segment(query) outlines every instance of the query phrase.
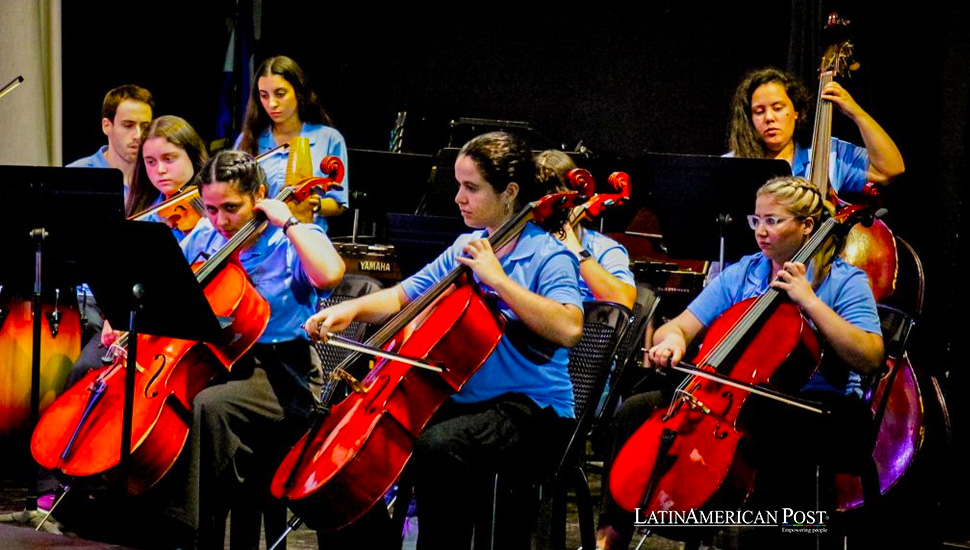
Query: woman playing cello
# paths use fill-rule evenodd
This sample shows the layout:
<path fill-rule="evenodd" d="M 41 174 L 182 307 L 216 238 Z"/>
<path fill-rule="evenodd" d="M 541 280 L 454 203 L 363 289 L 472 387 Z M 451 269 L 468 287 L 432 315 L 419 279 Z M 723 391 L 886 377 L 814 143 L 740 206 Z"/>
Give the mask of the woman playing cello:
<path fill-rule="evenodd" d="M 862 428 L 869 412 L 862 400 L 862 377 L 882 365 L 883 347 L 879 319 L 865 273 L 836 257 L 835 245 L 824 246 L 809 265 L 790 261 L 819 225 L 825 206 L 819 191 L 809 182 L 796 176 L 772 179 L 758 190 L 755 213 L 748 218 L 761 252 L 745 257 L 715 278 L 683 312 L 655 332 L 653 345 L 647 352 L 648 361 L 659 368 L 680 362 L 693 339 L 735 303 L 762 294 L 769 286 L 784 291 L 808 318 L 839 361 L 825 364 L 801 389 L 801 394 L 828 405 L 834 413 L 825 420 L 772 406 L 770 414 L 760 414 L 756 425 L 751 427 L 759 458 L 753 505 L 766 509 L 814 505 L 816 464 L 831 464 L 841 457 L 862 451 Z M 625 548 L 633 532 L 633 515 L 610 502 L 603 515 L 598 537 L 604 548 Z M 649 393 L 638 395 L 625 402 L 619 414 L 615 449 L 619 449 L 659 403 L 657 397 Z M 824 502 L 817 509 L 834 510 Z M 799 542 L 789 538 L 784 546 Z"/>
<path fill-rule="evenodd" d="M 261 168 L 251 156 L 239 151 L 223 151 L 208 161 L 201 171 L 199 183 L 207 217 L 181 244 L 186 257 L 190 262 L 219 250 L 238 231 L 257 216 L 265 216 L 269 224 L 256 239 L 239 253 L 239 260 L 261 295 L 270 303 L 269 323 L 255 346 L 232 369 L 226 379 L 199 392 L 192 405 L 192 426 L 181 469 L 172 474 L 181 478 L 168 481 L 176 494 L 168 513 L 197 531 L 198 548 L 223 548 L 226 515 L 233 500 L 241 496 L 257 498 L 268 492 L 268 479 L 264 479 L 281 458 L 278 453 L 285 450 L 306 428 L 306 417 L 314 404 L 309 381 L 315 368 L 301 322 L 315 310 L 316 290 L 334 288 L 343 275 L 344 264 L 322 230 L 315 225 L 298 223 L 284 203 L 266 198 L 266 182 Z"/>
<path fill-rule="evenodd" d="M 490 501 L 490 481 L 498 469 L 528 475 L 551 463 L 553 449 L 564 442 L 563 424 L 574 416 L 572 389 L 567 369 L 568 349 L 580 339 L 582 327 L 582 303 L 577 284 L 577 260 L 549 234 L 530 222 L 516 240 L 496 251 L 483 236 L 491 234 L 518 211 L 519 206 L 544 194 L 536 187 L 535 162 L 525 143 L 513 135 L 497 132 L 476 137 L 462 147 L 454 168 L 459 187 L 455 200 L 467 226 L 482 230 L 462 236 L 433 262 L 396 287 L 328 308 L 309 318 L 304 327 L 315 338 L 325 339 L 329 332 L 342 330 L 354 319 L 376 322 L 399 311 L 459 264 L 471 268 L 475 281 L 508 320 L 505 333 L 495 350 L 458 393 L 436 412 L 413 449 L 419 521 L 418 548 L 469 548 L 471 541 L 474 505 Z M 523 522 L 513 540 L 499 541 L 498 548 L 528 548 L 528 514 L 509 514 Z"/>

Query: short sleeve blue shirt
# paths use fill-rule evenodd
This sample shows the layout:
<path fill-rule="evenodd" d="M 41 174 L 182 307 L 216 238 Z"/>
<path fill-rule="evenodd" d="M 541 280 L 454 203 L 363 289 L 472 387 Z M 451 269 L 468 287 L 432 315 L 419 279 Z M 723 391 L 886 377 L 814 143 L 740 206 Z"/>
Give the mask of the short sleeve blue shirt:
<path fill-rule="evenodd" d="M 622 282 L 634 287 L 636 286 L 635 278 L 630 268 L 630 259 L 627 250 L 615 240 L 598 232 L 584 228 L 581 243 L 585 250 L 589 251 L 594 259 L 608 272 Z M 584 279 L 580 276 L 579 283 L 581 293 L 584 301 L 591 301 L 596 299 Z"/>
<path fill-rule="evenodd" d="M 310 144 L 310 151 L 314 176 L 323 176 L 319 164 L 327 156 L 337 156 L 343 161 L 345 172 L 341 190 L 331 190 L 324 194 L 324 198 L 330 198 L 347 208 L 349 204 L 349 170 L 346 144 L 342 135 L 334 128 L 320 124 L 303 123 L 300 137 L 308 137 Z M 269 187 L 267 197 L 275 197 L 284 184 L 288 157 L 288 152 L 278 151 L 259 162 L 266 175 Z M 267 127 L 257 139 L 257 156 L 274 149 L 278 146 L 271 128 Z M 323 216 L 317 216 L 314 222 L 326 232 L 328 227 L 327 218 Z M 237 149 L 241 140 L 241 135 L 234 144 Z"/>
<path fill-rule="evenodd" d="M 575 417 L 573 392 L 568 370 L 568 349 L 545 341 L 526 329 L 508 304 L 499 299 L 495 291 L 478 281 L 485 293 L 495 298 L 498 309 L 508 321 L 506 332 L 496 349 L 453 399 L 462 403 L 482 402 L 507 393 L 523 393 L 542 407 L 551 406 L 560 417 Z M 504 271 L 517 283 L 532 292 L 563 304 L 569 304 L 582 308 L 582 300 L 578 288 L 578 261 L 556 239 L 530 222 L 522 232 L 513 251 L 500 259 Z M 400 284 L 408 300 L 414 300 L 458 265 L 456 259 L 470 240 L 483 236 L 480 231 L 461 236 L 434 261 Z"/>
<path fill-rule="evenodd" d="M 281 229 L 268 225 L 254 245 L 240 252 L 239 259 L 258 291 L 269 303 L 271 312 L 267 328 L 259 339 L 258 343 L 277 343 L 307 338 L 302 328 L 303 324 L 315 311 L 317 292 L 303 268 L 300 258 Z M 227 241 L 211 224 L 207 219 L 203 219 L 181 243 L 184 255 L 190 263 L 203 260 L 223 247 Z M 314 230 L 323 231 L 314 226 Z"/>
<path fill-rule="evenodd" d="M 706 327 L 733 305 L 744 300 L 758 296 L 766 291 L 772 278 L 771 261 L 760 252 L 742 258 L 739 262 L 728 267 L 707 285 L 698 297 L 693 300 L 687 309 Z M 849 323 L 868 332 L 881 334 L 881 326 L 874 298 L 865 272 L 845 262 L 840 258 L 836 258 L 828 275 L 816 291 L 819 298 Z M 849 393 L 861 396 L 861 377 L 856 373 L 850 371 L 846 387 L 836 387 L 819 371 L 802 389 Z"/>
<path fill-rule="evenodd" d="M 869 164 L 869 157 L 866 149 L 832 137 L 829 163 L 829 181 L 835 191 L 856 193 L 861 192 L 868 179 L 867 173 Z M 796 144 L 792 165 L 793 175 L 807 178 L 810 171 L 811 148 L 804 148 Z"/>
<path fill-rule="evenodd" d="M 111 168 L 108 164 L 105 156 L 108 146 L 106 145 L 101 147 L 98 151 L 88 157 L 84 157 L 67 164 L 66 167 L 75 168 L 81 167 L 84 168 Z"/>

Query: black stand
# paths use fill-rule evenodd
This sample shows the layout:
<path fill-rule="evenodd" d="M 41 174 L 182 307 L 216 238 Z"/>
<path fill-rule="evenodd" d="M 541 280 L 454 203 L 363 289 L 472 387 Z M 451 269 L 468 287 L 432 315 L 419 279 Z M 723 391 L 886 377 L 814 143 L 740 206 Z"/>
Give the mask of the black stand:
<path fill-rule="evenodd" d="M 378 225 L 382 225 L 384 212 L 415 212 L 426 181 L 431 171 L 433 159 L 432 155 L 393 152 L 359 149 L 348 149 L 348 164 L 354 167 L 350 204 L 354 211 L 350 243 L 357 243 L 358 237 L 373 238 L 379 236 Z M 328 220 L 332 227 L 340 224 L 342 230 L 347 229 L 339 218 Z M 362 226 L 368 234 L 361 235 Z M 330 235 L 337 234 L 331 230 Z"/>
<path fill-rule="evenodd" d="M 86 237 L 95 232 L 101 222 L 124 219 L 122 174 L 116 170 L 94 169 L 72 169 L 22 166 L 0 166 L 0 281 L 0 285 L 12 290 L 11 294 L 23 293 L 26 288 L 31 288 L 32 336 L 30 417 L 29 431 L 33 431 L 39 418 L 41 359 L 42 298 L 45 284 L 55 287 L 74 286 L 80 279 L 76 270 L 77 254 L 76 239 Z M 37 514 L 37 471 L 29 468 L 25 513 L 12 519 L 29 523 Z M 34 263 L 31 271 L 29 260 L 33 248 Z M 45 279 L 43 275 L 45 265 L 50 276 Z"/>
<path fill-rule="evenodd" d="M 630 175 L 635 183 L 648 187 L 651 206 L 656 212 L 667 251 L 671 257 L 704 260 L 717 256 L 722 268 L 725 261 L 735 261 L 743 255 L 757 250 L 744 219 L 746 215 L 753 212 L 756 190 L 772 177 L 792 174 L 790 166 L 783 160 L 759 159 L 744 159 L 712 156 L 678 155 L 648 153 L 636 163 L 640 166 Z"/>
<path fill-rule="evenodd" d="M 137 340 L 140 333 L 181 339 L 221 344 L 229 342 L 231 336 L 224 333 L 224 326 L 213 312 L 170 229 L 159 223 L 125 221 L 108 228 L 117 250 L 124 251 L 124 262 L 101 262 L 98 253 L 100 246 L 88 246 L 80 266 L 105 317 L 115 327 L 128 326 L 124 409 L 123 413 L 120 468 L 123 490 L 127 491 L 130 462 L 134 392 L 136 377 Z"/>

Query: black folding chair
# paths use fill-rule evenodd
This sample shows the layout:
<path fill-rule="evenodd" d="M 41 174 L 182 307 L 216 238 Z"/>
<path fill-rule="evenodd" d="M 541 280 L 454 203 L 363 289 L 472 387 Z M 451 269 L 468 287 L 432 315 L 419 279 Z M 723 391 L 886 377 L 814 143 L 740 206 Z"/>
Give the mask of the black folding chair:
<path fill-rule="evenodd" d="M 609 302 L 585 302 L 584 307 L 583 338 L 570 352 L 569 371 L 574 393 L 576 417 L 576 425 L 555 472 L 545 485 L 551 489 L 552 498 L 551 539 L 554 548 L 565 548 L 566 496 L 569 488 L 574 489 L 580 508 L 589 512 L 579 517 L 584 548 L 595 548 L 595 535 L 592 514 L 592 504 L 586 476 L 580 460 L 585 452 L 586 437 L 592 424 L 599 398 L 602 394 L 623 335 L 629 325 L 632 314 L 625 306 Z M 497 548 L 498 530 L 502 528 L 502 497 L 512 489 L 503 486 L 501 472 L 495 475 L 490 525 L 480 520 L 476 527 L 475 548 Z"/>

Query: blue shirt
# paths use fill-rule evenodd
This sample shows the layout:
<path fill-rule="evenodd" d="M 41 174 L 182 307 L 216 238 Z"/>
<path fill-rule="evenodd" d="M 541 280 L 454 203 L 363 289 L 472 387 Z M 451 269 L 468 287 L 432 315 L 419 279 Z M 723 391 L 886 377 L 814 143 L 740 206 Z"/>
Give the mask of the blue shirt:
<path fill-rule="evenodd" d="M 869 164 L 869 157 L 866 149 L 832 137 L 829 164 L 829 181 L 836 192 L 849 192 L 856 193 L 860 192 L 868 181 L 867 171 Z M 792 164 L 792 175 L 807 178 L 810 172 L 811 148 L 804 148 L 796 144 Z"/>
<path fill-rule="evenodd" d="M 259 293 L 267 300 L 270 306 L 270 318 L 266 329 L 259 339 L 258 343 L 277 343 L 307 338 L 302 328 L 303 324 L 315 311 L 317 292 L 303 268 L 299 255 L 281 230 L 269 224 L 254 245 L 240 252 L 239 259 Z M 211 255 L 221 249 L 228 242 L 211 224 L 207 219 L 202 219 L 181 243 L 184 255 L 190 263 L 203 260 L 207 257 L 199 254 Z"/>
<path fill-rule="evenodd" d="M 498 298 L 497 292 L 475 279 L 485 292 L 496 299 L 498 309 L 508 320 L 506 332 L 496 349 L 453 399 L 462 403 L 482 402 L 512 392 L 525 394 L 542 407 L 551 406 L 560 417 L 575 418 L 573 393 L 568 371 L 568 349 L 541 339 L 527 329 L 508 304 Z M 513 281 L 534 293 L 564 304 L 570 304 L 582 309 L 582 300 L 578 288 L 578 261 L 552 236 L 530 222 L 523 230 L 514 249 L 500 260 L 504 270 Z M 459 264 L 456 259 L 470 240 L 484 236 L 481 230 L 460 237 L 434 261 L 400 284 L 405 294 L 412 302 Z"/>
<path fill-rule="evenodd" d="M 310 152 L 314 176 L 321 177 L 320 162 L 327 156 L 337 156 L 343 161 L 345 172 L 341 190 L 329 190 L 323 197 L 332 199 L 346 208 L 349 204 L 349 170 L 346 145 L 343 136 L 334 128 L 320 124 L 303 123 L 299 136 L 308 138 L 310 143 Z M 278 151 L 259 162 L 266 175 L 268 184 L 267 197 L 274 198 L 284 185 L 288 158 L 288 152 Z M 272 128 L 268 126 L 257 139 L 257 156 L 277 148 L 278 145 L 272 132 Z M 323 216 L 316 216 L 315 223 L 325 231 L 328 227 L 327 218 Z M 234 144 L 237 149 L 241 140 L 241 135 Z"/>
<path fill-rule="evenodd" d="M 733 305 L 749 298 L 756 297 L 766 291 L 773 276 L 771 261 L 760 252 L 742 258 L 739 262 L 728 267 L 707 285 L 697 298 L 686 308 L 706 327 Z M 881 326 L 874 298 L 865 272 L 845 262 L 840 258 L 836 258 L 827 277 L 815 291 L 818 297 L 849 323 L 867 332 L 881 334 Z M 845 385 L 827 379 L 822 372 L 817 372 L 802 390 L 816 390 L 853 394 L 862 397 L 861 378 L 857 373 L 850 371 Z M 810 281 L 813 273 L 810 267 L 808 275 Z"/>
<path fill-rule="evenodd" d="M 87 168 L 111 168 L 108 164 L 105 156 L 108 146 L 106 145 L 100 148 L 97 152 L 89 156 L 74 161 L 66 165 L 66 167 L 76 168 L 80 167 Z"/>
<path fill-rule="evenodd" d="M 869 164 L 869 157 L 866 149 L 832 137 L 829 162 L 829 181 L 836 192 L 860 192 L 868 181 L 867 173 Z M 796 143 L 792 161 L 792 175 L 807 178 L 810 170 L 811 148 L 805 148 Z M 734 157 L 735 153 L 731 151 L 722 156 L 726 157 Z"/>
<path fill-rule="evenodd" d="M 600 233 L 583 227 L 583 235 L 581 242 L 584 249 L 590 252 L 593 258 L 608 272 L 622 282 L 634 287 L 636 286 L 635 278 L 630 268 L 630 262 L 629 255 L 625 248 L 615 240 Z M 580 291 L 584 301 L 591 301 L 596 299 L 584 279 L 580 277 L 579 281 Z"/>

